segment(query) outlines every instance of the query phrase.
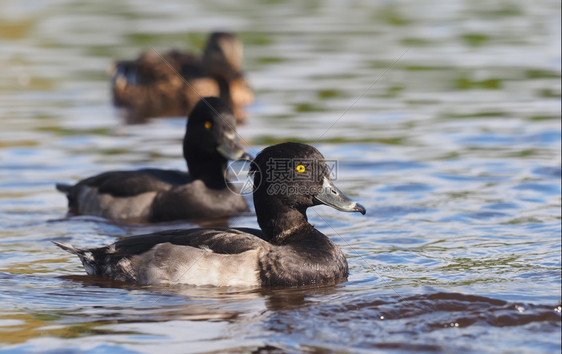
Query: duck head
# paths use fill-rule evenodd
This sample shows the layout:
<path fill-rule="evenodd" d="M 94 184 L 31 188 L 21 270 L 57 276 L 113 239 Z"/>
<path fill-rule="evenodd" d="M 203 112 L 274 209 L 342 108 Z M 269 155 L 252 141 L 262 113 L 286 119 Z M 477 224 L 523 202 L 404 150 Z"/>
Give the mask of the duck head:
<path fill-rule="evenodd" d="M 325 160 L 324 156 L 315 148 L 309 145 L 289 142 L 271 146 L 263 150 L 255 159 L 251 170 L 254 174 L 254 201 L 258 222 L 266 235 L 272 237 L 289 229 L 300 223 L 307 222 L 306 212 L 307 208 L 317 205 L 323 204 L 341 211 L 366 213 L 366 209 L 360 204 L 352 200 L 335 186 L 331 178 L 331 171 L 334 167 L 336 161 L 330 162 Z"/>
<path fill-rule="evenodd" d="M 235 34 L 226 32 L 214 32 L 209 37 L 203 53 L 203 66 L 209 75 L 229 81 L 238 78 L 242 76 L 242 69 L 243 47 L 241 42 Z"/>
<path fill-rule="evenodd" d="M 236 119 L 230 107 L 222 99 L 215 97 L 203 97 L 195 106 L 189 115 L 186 131 L 183 143 L 183 153 L 189 169 L 190 176 L 195 179 L 204 176 L 220 176 L 224 183 L 224 177 L 228 160 L 250 159 L 251 157 L 241 145 L 236 129 Z"/>

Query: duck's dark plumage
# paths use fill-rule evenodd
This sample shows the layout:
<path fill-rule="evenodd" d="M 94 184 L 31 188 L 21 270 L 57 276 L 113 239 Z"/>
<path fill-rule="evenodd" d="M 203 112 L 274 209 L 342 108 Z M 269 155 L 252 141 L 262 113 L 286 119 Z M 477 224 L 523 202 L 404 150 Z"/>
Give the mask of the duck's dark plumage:
<path fill-rule="evenodd" d="M 142 169 L 135 171 L 114 171 L 106 172 L 86 179 L 78 183 L 87 186 L 97 186 L 99 194 L 109 194 L 116 197 L 127 197 L 153 191 L 162 192 L 169 190 L 171 186 L 176 186 L 185 184 L 191 182 L 191 178 L 185 172 L 174 170 L 148 169 Z M 69 195 L 73 203 L 72 207 L 76 206 L 79 188 L 71 188 Z"/>
<path fill-rule="evenodd" d="M 145 169 L 134 171 L 110 171 L 83 180 L 73 186 L 58 184 L 57 189 L 65 193 L 68 198 L 70 212 L 77 214 L 96 215 L 112 219 L 135 221 L 164 221 L 195 218 L 208 219 L 223 217 L 249 210 L 247 204 L 241 195 L 234 193 L 226 174 L 227 158 L 237 159 L 245 154 L 239 145 L 234 127 L 235 122 L 232 111 L 220 98 L 208 97 L 197 105 L 188 121 L 183 147 L 185 159 L 189 168 L 189 173 L 173 170 Z"/>
<path fill-rule="evenodd" d="M 150 117 L 177 116 L 187 116 L 201 96 L 218 96 L 225 100 L 233 109 L 238 121 L 244 121 L 245 113 L 243 107 L 253 102 L 253 95 L 244 77 L 242 70 L 242 44 L 234 33 L 216 32 L 210 35 L 203 55 L 190 54 L 175 49 L 162 54 L 152 50 L 142 53 L 137 59 L 118 61 L 114 64 L 111 83 L 114 104 L 125 109 L 127 121 L 131 123 L 141 122 Z"/>
<path fill-rule="evenodd" d="M 279 286 L 292 286 L 333 283 L 347 279 L 348 269 L 346 260 L 340 249 L 326 236 L 309 224 L 306 215 L 306 208 L 320 204 L 325 204 L 340 210 L 366 212 L 362 206 L 352 201 L 334 186 L 329 179 L 329 172 L 321 154 L 311 146 L 294 143 L 284 143 L 264 149 L 256 158 L 254 168 L 254 201 L 261 230 L 252 229 L 214 228 L 164 231 L 151 234 L 130 237 L 105 247 L 83 250 L 68 245 L 56 243 L 62 248 L 79 256 L 89 274 L 143 284 L 179 283 L 197 285 L 216 285 L 220 286 L 241 285 L 260 287 Z M 294 176 L 281 182 L 295 193 L 276 192 L 272 185 L 279 182 L 272 178 L 278 174 Z M 295 171 L 301 171 L 304 160 L 312 174 L 306 178 L 294 178 Z M 267 168 L 277 159 L 291 162 L 283 167 Z"/>

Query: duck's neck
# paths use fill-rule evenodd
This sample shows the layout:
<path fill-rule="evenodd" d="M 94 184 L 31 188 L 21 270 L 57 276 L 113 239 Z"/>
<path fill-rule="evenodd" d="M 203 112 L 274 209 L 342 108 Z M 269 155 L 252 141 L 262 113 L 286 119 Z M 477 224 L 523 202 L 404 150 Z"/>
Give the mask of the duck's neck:
<path fill-rule="evenodd" d="M 202 180 L 208 188 L 217 189 L 221 189 L 226 187 L 228 182 L 226 170 L 227 164 L 227 160 L 217 154 L 206 154 L 199 151 L 193 151 L 196 149 L 190 149 L 189 147 L 184 150 L 184 157 L 187 163 L 189 175 L 192 180 Z"/>
<path fill-rule="evenodd" d="M 231 97 L 230 87 L 230 83 L 228 80 L 221 76 L 215 76 L 215 80 L 217 81 L 219 87 L 220 97 L 220 98 L 224 100 L 225 100 L 231 107 L 233 103 Z"/>
<path fill-rule="evenodd" d="M 308 222 L 306 214 L 306 209 L 300 210 L 284 205 L 278 201 L 270 199 L 263 203 L 255 199 L 254 200 L 258 223 L 266 238 L 270 242 L 274 244 L 282 244 L 291 236 L 300 229 L 307 227 L 313 227 Z"/>

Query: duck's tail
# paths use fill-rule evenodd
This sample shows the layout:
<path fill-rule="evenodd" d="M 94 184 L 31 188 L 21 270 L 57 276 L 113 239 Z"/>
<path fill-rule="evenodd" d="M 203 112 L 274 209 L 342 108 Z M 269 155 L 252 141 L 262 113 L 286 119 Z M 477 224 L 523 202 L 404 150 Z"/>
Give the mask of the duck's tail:
<path fill-rule="evenodd" d="M 78 249 L 71 245 L 70 244 L 53 241 L 51 242 L 53 243 L 62 249 L 68 252 L 79 256 L 79 257 L 84 254 L 84 250 Z"/>
<path fill-rule="evenodd" d="M 88 250 L 80 249 L 73 246 L 69 244 L 53 241 L 52 242 L 56 245 L 65 251 L 76 255 L 79 257 L 86 271 L 90 275 L 95 275 L 95 269 L 94 259 L 92 253 Z"/>
<path fill-rule="evenodd" d="M 58 183 L 56 185 L 56 189 L 61 192 L 68 196 L 69 195 L 71 190 L 73 186 L 68 184 Z"/>

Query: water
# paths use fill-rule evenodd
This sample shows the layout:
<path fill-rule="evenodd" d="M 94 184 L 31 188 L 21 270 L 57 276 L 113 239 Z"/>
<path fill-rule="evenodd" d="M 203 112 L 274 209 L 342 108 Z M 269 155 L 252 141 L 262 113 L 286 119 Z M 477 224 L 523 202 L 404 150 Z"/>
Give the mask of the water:
<path fill-rule="evenodd" d="M 472 352 L 493 351 L 560 352 L 561 246 L 560 3 L 511 1 L 497 2 L 331 1 L 326 3 L 293 1 L 241 2 L 236 6 L 218 2 L 156 4 L 137 0 L 125 2 L 7 1 L 0 2 L 0 229 L 0 348 L 17 352 L 37 351 L 148 352 L 164 349 L 168 352 L 280 350 L 289 351 L 374 351 Z M 304 289 L 250 290 L 182 287 L 158 288 L 133 286 L 85 276 L 78 260 L 54 247 L 49 241 L 56 240 L 88 247 L 114 242 L 118 237 L 169 228 L 195 226 L 187 223 L 144 225 L 114 223 L 95 217 L 65 218 L 66 199 L 54 190 L 55 182 L 70 182 L 109 169 L 152 167 L 184 169 L 180 144 L 185 123 L 184 119 L 157 119 L 146 125 L 126 126 L 110 104 L 107 73 L 112 58 L 132 57 L 150 46 L 160 51 L 173 46 L 198 50 L 208 31 L 224 27 L 239 32 L 245 46 L 245 68 L 258 100 L 248 109 L 252 117 L 238 130 L 254 154 L 267 145 L 289 139 L 314 143 L 327 158 L 338 160 L 338 186 L 368 208 L 367 216 L 344 214 L 322 206 L 309 210 L 309 219 L 344 250 L 350 265 L 349 281 L 336 286 Z M 230 225 L 256 227 L 254 215 L 230 220 Z"/>

